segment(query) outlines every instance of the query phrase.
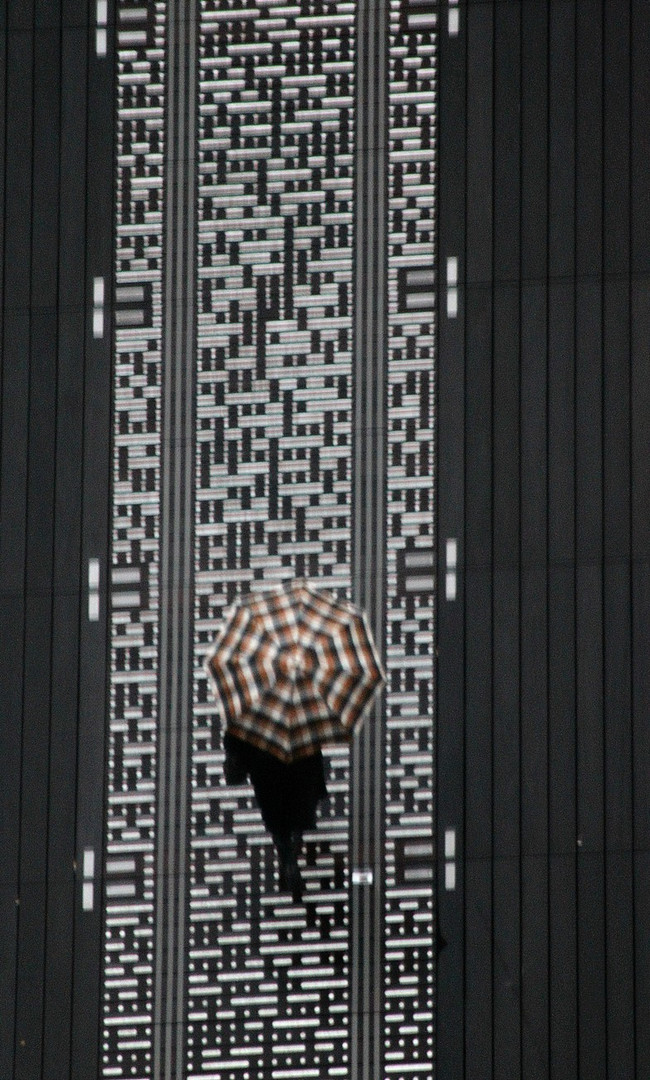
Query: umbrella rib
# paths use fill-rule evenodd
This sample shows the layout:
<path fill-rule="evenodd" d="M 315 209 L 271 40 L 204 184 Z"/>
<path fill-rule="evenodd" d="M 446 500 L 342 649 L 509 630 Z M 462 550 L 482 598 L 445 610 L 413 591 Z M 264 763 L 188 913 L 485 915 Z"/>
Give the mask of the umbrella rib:
<path fill-rule="evenodd" d="M 323 744 L 348 739 L 361 720 L 383 677 L 366 618 L 354 605 L 342 603 L 301 581 L 290 586 L 280 585 L 262 595 L 255 593 L 230 608 L 206 663 L 226 726 L 249 742 L 285 760 L 313 751 Z"/>

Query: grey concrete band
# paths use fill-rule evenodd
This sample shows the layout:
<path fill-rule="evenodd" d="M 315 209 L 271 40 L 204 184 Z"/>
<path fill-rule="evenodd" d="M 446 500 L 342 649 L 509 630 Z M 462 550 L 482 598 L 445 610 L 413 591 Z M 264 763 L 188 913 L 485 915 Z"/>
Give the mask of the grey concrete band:
<path fill-rule="evenodd" d="M 386 131 L 388 74 L 387 5 L 362 0 L 357 12 L 355 191 L 355 300 L 353 393 L 354 397 L 353 477 L 354 481 L 353 599 L 366 609 L 377 647 L 383 652 L 384 614 L 386 601 L 385 560 L 386 532 L 386 332 L 387 310 L 386 283 L 386 212 L 388 160 Z M 383 721 L 381 701 L 368 717 L 352 753 L 351 772 L 352 799 L 351 858 L 353 868 L 372 870 L 372 885 L 352 885 L 351 923 L 351 1080 L 373 1080 L 382 1073 L 382 1038 L 380 1010 L 382 966 L 383 860 Z"/>
<path fill-rule="evenodd" d="M 189 740 L 191 736 L 191 683 L 193 568 L 193 470 L 195 375 L 195 253 L 197 25 L 195 0 L 169 0 L 167 15 L 167 63 L 168 77 L 165 197 L 165 284 L 163 322 L 163 407 L 161 562 L 158 789 L 157 794 L 157 879 L 155 944 L 153 1077 L 157 1080 L 179 1080 L 184 1075 L 185 883 Z"/>

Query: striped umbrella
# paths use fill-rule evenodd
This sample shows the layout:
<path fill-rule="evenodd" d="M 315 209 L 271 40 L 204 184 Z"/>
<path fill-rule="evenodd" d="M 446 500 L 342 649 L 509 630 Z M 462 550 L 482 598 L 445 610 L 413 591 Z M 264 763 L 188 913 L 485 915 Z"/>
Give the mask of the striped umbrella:
<path fill-rule="evenodd" d="M 315 752 L 321 745 L 349 740 L 385 678 L 364 612 L 348 602 L 342 601 L 300 579 L 268 591 L 250 594 L 227 610 L 223 624 L 205 662 L 227 731 L 288 763 Z"/>

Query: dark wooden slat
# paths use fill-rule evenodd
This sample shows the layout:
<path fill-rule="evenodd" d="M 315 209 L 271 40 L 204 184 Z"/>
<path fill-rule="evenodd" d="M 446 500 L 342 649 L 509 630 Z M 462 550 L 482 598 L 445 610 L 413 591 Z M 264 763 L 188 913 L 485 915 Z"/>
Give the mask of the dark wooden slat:
<path fill-rule="evenodd" d="M 18 1045 L 15 1080 L 41 1075 L 44 1039 L 43 1008 L 45 970 L 47 843 L 51 682 L 54 477 L 54 411 L 51 405 L 56 398 L 57 297 L 59 102 L 60 81 L 58 33 L 52 28 L 50 7 L 37 3 L 35 12 L 37 27 L 34 33 L 33 158 L 30 357 L 26 571 L 26 615 L 22 749 L 20 846 L 20 908 L 16 1010 Z"/>
<path fill-rule="evenodd" d="M 632 816 L 632 776 L 630 570 L 626 552 L 616 558 L 611 548 L 604 567 L 605 654 L 604 706 L 605 712 L 605 812 L 607 859 L 606 865 L 608 1062 L 610 1075 L 621 1078 L 631 1074 L 634 1066 L 633 927 L 631 884 Z M 612 496 L 611 488 L 618 480 L 629 498 L 629 462 L 627 447 L 619 462 L 620 471 L 613 469 L 617 456 L 612 444 L 618 437 L 627 443 L 629 436 L 625 417 L 612 417 L 610 410 L 615 404 L 607 398 L 609 377 L 616 377 L 616 343 L 605 333 L 605 461 L 612 463 L 605 469 L 605 542 L 607 551 L 608 534 L 619 532 L 620 519 L 612 516 L 616 509 L 622 510 L 619 499 Z M 618 316 L 613 319 L 617 327 L 627 329 Z M 627 343 L 619 342 L 625 348 L 624 357 L 628 355 Z M 618 373 L 626 382 L 627 370 Z M 623 430 L 615 432 L 620 423 Z"/>
<path fill-rule="evenodd" d="M 61 26 L 62 4 L 61 0 L 35 0 L 34 17 L 34 28 L 36 32 L 47 30 L 57 32 L 59 31 Z M 58 102 L 59 99 L 58 92 L 54 102 Z"/>
<path fill-rule="evenodd" d="M 480 343 L 491 340 L 489 293 L 484 289 L 485 306 L 474 303 L 471 294 L 477 290 L 467 288 L 466 435 L 468 469 L 466 479 L 466 525 L 465 624 L 468 629 L 465 647 L 465 777 L 466 836 L 465 890 L 466 966 L 465 972 L 466 1052 L 468 1075 L 489 1075 L 492 1057 L 492 970 L 491 959 L 492 911 L 489 867 L 492 856 L 492 726 L 491 675 L 492 630 L 491 625 L 492 587 L 490 566 L 491 430 L 491 365 Z"/>
<path fill-rule="evenodd" d="M 2 134 L 0 138 L 0 205 L 4 210 L 6 193 L 5 185 L 6 137 L 7 125 L 6 102 L 6 81 L 4 77 L 0 82 L 0 119 L 1 123 L 0 130 Z M 1 5 L 0 10 L 0 70 L 7 72 L 7 30 L 6 26 L 7 16 L 6 5 Z M 4 289 L 4 221 L 3 226 L 0 230 L 0 310 L 2 310 Z M 0 439 L 2 428 L 2 418 L 0 409 Z M 0 365 L 0 391 L 1 389 L 2 372 Z"/>
<path fill-rule="evenodd" d="M 549 754 L 550 938 L 549 961 L 550 973 L 550 1070 L 552 1076 L 577 1075 L 577 1015 L 575 863 L 576 853 L 575 792 L 576 733 L 575 728 L 575 516 L 574 489 L 575 461 L 575 365 L 574 342 L 575 310 L 573 282 L 575 271 L 575 6 L 551 0 L 549 30 L 549 302 L 548 325 L 548 514 Z"/>
<path fill-rule="evenodd" d="M 553 282 L 564 283 L 566 292 L 570 292 L 571 280 L 575 271 L 575 246 L 574 242 L 575 208 L 575 57 L 576 16 L 574 5 L 560 0 L 550 0 L 549 13 L 549 176 L 548 241 L 549 277 Z"/>
<path fill-rule="evenodd" d="M 520 897 L 521 865 L 518 857 L 510 858 L 495 855 L 493 866 L 493 896 L 494 918 L 493 943 L 494 993 L 493 1011 L 494 1037 L 494 1077 L 517 1077 L 521 1075 L 522 1018 L 521 1011 L 521 918 Z"/>
<path fill-rule="evenodd" d="M 468 286 L 485 286 L 492 278 L 492 177 L 493 93 L 493 15 L 490 5 L 477 4 L 468 6 L 466 14 L 467 103 L 466 170 L 466 282 Z"/>
<path fill-rule="evenodd" d="M 44 1026 L 48 1033 L 43 1052 L 43 1079 L 54 1080 L 70 1072 L 75 881 L 75 816 L 80 610 L 84 593 L 80 564 L 82 427 L 83 407 L 83 370 L 78 358 L 83 355 L 84 332 L 85 170 L 86 80 L 83 58 L 87 39 L 83 29 L 63 27 L 61 38 L 61 142 L 59 188 L 61 223 L 59 248 L 57 393 L 56 400 L 56 477 L 53 622 L 56 629 L 52 652 L 52 726 L 50 744 L 50 804 L 57 809 L 50 817 L 48 835 L 47 943 Z"/>
<path fill-rule="evenodd" d="M 575 292 L 575 497 L 577 501 L 577 610 L 577 687 L 578 929 L 578 1023 L 580 1076 L 588 1076 L 590 1068 L 599 1069 L 605 1060 L 604 1031 L 605 948 L 603 938 L 598 936 L 604 902 L 604 860 L 600 857 L 604 835 L 602 760 L 604 752 L 604 728 L 602 724 L 602 522 L 601 317 L 602 109 L 602 33 L 601 20 L 579 3 L 577 7 L 577 134 L 575 141 L 575 167 L 577 171 L 577 220 L 575 224 L 575 254 L 578 277 Z"/>
<path fill-rule="evenodd" d="M 634 1073 L 634 970 L 632 870 L 631 850 L 633 841 L 632 798 L 630 509 L 630 283 L 630 27 L 628 6 L 616 11 L 606 4 L 604 8 L 604 326 L 603 345 L 604 369 L 604 667 L 606 892 L 607 1006 L 607 1076 L 619 1080 Z"/>
<path fill-rule="evenodd" d="M 634 863 L 635 1034 L 636 1078 L 650 1074 L 650 1026 L 645 1021 L 650 1009 L 650 939 L 647 933 L 650 917 L 650 789 L 647 779 L 650 774 L 650 728 L 646 720 L 650 714 L 650 517 L 650 458 L 647 452 L 647 434 L 650 429 L 650 289 L 650 180 L 647 163 L 650 146 L 650 21 L 643 0 L 633 0 L 631 7 L 631 271 L 631 459 L 632 479 L 631 502 L 632 606 L 632 675 Z"/>
<path fill-rule="evenodd" d="M 592 566 L 584 564 L 578 567 L 576 617 L 578 633 L 577 680 L 577 731 L 578 771 L 577 775 L 578 837 L 577 907 L 578 923 L 578 1026 L 580 1077 L 592 1075 L 591 1070 L 599 1070 L 605 1058 L 605 960 L 604 937 L 603 781 L 602 666 L 602 568 L 597 564 Z"/>
<path fill-rule="evenodd" d="M 547 193 L 548 160 L 548 67 L 547 60 L 548 38 L 548 7 L 533 0 L 523 0 L 521 7 L 522 79 L 521 114 L 522 166 L 521 231 L 521 279 L 527 283 L 546 281 L 548 266 L 547 238 L 548 218 Z"/>
<path fill-rule="evenodd" d="M 604 966 L 605 910 L 603 887 L 605 860 L 603 852 L 592 849 L 581 849 L 578 860 L 578 946 L 580 966 L 579 1007 L 579 1078 L 606 1075 L 606 1024 L 605 1005 L 606 995 Z M 588 971 L 589 957 L 593 958 L 593 972 Z"/>
<path fill-rule="evenodd" d="M 465 1076 L 492 1076 L 492 936 L 493 930 L 492 907 L 492 867 L 490 859 L 475 858 L 466 858 L 464 870 L 465 886 L 465 983 L 466 987 L 465 1004 Z"/>
<path fill-rule="evenodd" d="M 519 106 L 521 92 L 520 3 L 495 4 L 494 69 L 494 229 L 493 356 L 493 856 L 493 980 L 493 1052 L 495 1076 L 521 1076 L 521 1028 L 520 803 L 519 622 L 520 526 L 519 335 L 520 133 Z"/>
<path fill-rule="evenodd" d="M 29 476 L 27 522 L 26 625 L 25 637 L 20 840 L 20 910 L 16 1009 L 19 1046 L 24 1049 L 17 1058 L 16 1078 L 40 1075 L 42 1048 L 47 852 L 48 788 L 52 622 L 51 577 L 52 573 L 53 463 L 54 444 L 52 399 L 55 392 L 54 364 L 45 360 L 55 355 L 55 312 L 42 313 L 35 311 L 32 317 L 32 347 L 29 410 Z"/>
<path fill-rule="evenodd" d="M 650 1038 L 647 1024 L 644 1023 L 650 998 L 650 939 L 646 932 L 650 891 L 650 855 L 646 849 L 635 851 L 634 860 L 635 963 L 635 1026 L 636 1078 L 640 1080 L 646 1072 L 650 1056 L 648 1045 Z"/>
<path fill-rule="evenodd" d="M 631 240 L 631 270 L 635 277 L 650 274 L 650 194 L 647 165 L 650 143 L 650 22 L 644 0 L 631 0 L 631 141 L 631 169 L 632 191 L 631 215 L 632 219 Z"/>
<path fill-rule="evenodd" d="M 633 858 L 631 850 L 614 849 L 608 852 L 606 870 L 607 889 L 606 912 L 607 962 L 607 1075 L 618 1080 L 635 1075 L 634 947 L 634 917 Z"/>
<path fill-rule="evenodd" d="M 547 541 L 547 186 L 548 164 L 547 129 L 547 57 L 548 21 L 546 5 L 525 2 L 522 6 L 522 90 L 521 353 L 521 617 L 522 893 L 522 971 L 536 973 L 522 981 L 522 1014 L 524 1021 L 522 1056 L 522 1080 L 541 1080 L 549 1074 L 548 1049 L 549 997 L 548 958 L 548 821 Z"/>
<path fill-rule="evenodd" d="M 447 257 L 458 257 L 461 283 L 465 275 L 463 260 L 465 228 L 465 110 L 466 85 L 465 42 L 464 32 L 455 39 L 441 33 L 439 45 L 439 136 L 441 149 L 439 183 L 440 224 L 439 251 L 441 286 L 438 292 L 439 358 L 437 369 L 438 421 L 438 580 L 444 583 L 446 539 L 455 538 L 459 543 L 458 597 L 455 601 L 446 601 L 443 588 L 437 594 L 436 750 L 437 872 L 437 907 L 439 956 L 437 961 L 436 1060 L 441 1075 L 463 1076 L 464 978 L 464 954 L 462 853 L 464 849 L 463 820 L 463 703 L 464 693 L 463 630 L 463 559 L 464 417 L 463 318 L 447 318 L 445 277 Z M 457 840 L 457 879 L 455 891 L 445 889 L 444 835 L 448 828 L 455 829 Z M 460 315 L 463 307 L 463 292 L 460 288 Z"/>
<path fill-rule="evenodd" d="M 86 251 L 83 444 L 84 452 L 82 467 L 83 508 L 81 558 L 82 580 L 86 581 L 89 558 L 100 559 L 100 620 L 91 624 L 82 610 L 79 661 L 78 767 L 76 801 L 76 852 L 79 866 L 86 846 L 94 849 L 96 868 L 103 866 L 105 703 L 107 648 L 107 591 L 110 472 L 111 352 L 112 319 L 110 305 L 113 276 L 114 100 L 114 33 L 110 4 L 107 56 L 96 57 L 94 27 L 87 25 L 86 50 L 79 59 L 86 77 L 87 134 L 85 147 L 88 176 L 93 178 L 86 191 Z M 72 1038 L 72 1075 L 95 1075 L 99 1067 L 100 976 L 101 962 L 101 913 L 98 887 L 95 891 L 95 909 L 91 912 L 81 910 L 81 888 L 78 882 L 75 900 L 75 941 Z M 90 314 L 94 276 L 104 276 L 106 297 L 104 339 L 93 339 Z M 79 132 L 78 153 L 84 152 L 83 131 Z"/>
<path fill-rule="evenodd" d="M 0 1069 L 3 1075 L 11 1077 L 14 1061 L 15 990 L 19 907 L 18 866 L 20 743 L 18 723 L 0 724 L 0 754 L 6 774 L 0 793 L 0 849 L 3 853 L 3 864 L 0 875 L 0 998 L 5 1003 L 0 1013 Z M 3 688 L 3 706 L 8 717 L 20 720 L 22 709 L 22 647 L 10 658 L 11 645 L 23 645 L 20 640 L 24 617 L 24 598 L 3 594 L 0 606 L 0 640 L 4 645 L 0 644 L 0 678 Z M 5 415 L 5 428 L 9 426 Z M 7 459 L 3 450 L 3 463 Z M 3 513 L 3 522 L 8 521 Z"/>
<path fill-rule="evenodd" d="M 522 908 L 522 967 L 527 971 L 535 971 L 535 977 L 522 981 L 522 1012 L 528 1024 L 537 1030 L 546 1030 L 548 1023 L 548 865 L 547 808 L 548 804 L 547 649 L 546 495 L 536 490 L 536 475 L 546 484 L 546 378 L 545 349 L 538 344 L 545 339 L 546 305 L 546 286 L 522 286 L 522 559 L 521 582 L 521 752 Z M 540 1075 L 538 1058 L 529 1054 L 529 1043 L 524 1030 L 522 1076 L 530 1078 L 547 1075 L 548 1062 Z"/>
<path fill-rule="evenodd" d="M 542 856 L 526 855 L 522 856 L 522 904 L 521 908 L 522 932 L 522 1076 L 533 1078 L 549 1076 L 548 983 L 548 909 L 549 887 L 548 857 L 545 852 Z"/>
<path fill-rule="evenodd" d="M 10 0 L 6 5 L 6 23 L 8 32 L 26 32 L 31 34 L 34 27 L 34 20 L 35 4 L 34 0 L 28 0 L 24 3 L 20 3 L 19 0 Z"/>
<path fill-rule="evenodd" d="M 31 105 L 33 61 L 31 34 L 14 32 L 14 20 L 25 17 L 31 22 L 30 5 L 11 5 L 7 9 L 8 24 L 5 78 L 7 123 L 5 128 L 6 198 L 4 209 L 4 296 L 2 367 L 2 441 L 0 457 L 0 587 L 3 595 L 0 605 L 0 679 L 3 689 L 3 705 L 10 722 L 0 725 L 4 781 L 0 788 L 0 848 L 3 853 L 2 865 L 3 902 L 0 953 L 3 961 L 0 972 L 0 1074 L 10 1077 L 14 1072 L 18 928 L 21 741 L 23 706 L 23 664 L 25 612 L 24 590 L 27 488 L 27 428 L 29 385 L 29 338 L 31 179 L 32 170 Z"/>
<path fill-rule="evenodd" d="M 580 1077 L 602 1070 L 605 1057 L 604 1018 L 605 963 L 603 929 L 604 894 L 603 825 L 603 758 L 604 748 L 602 683 L 602 306 L 600 278 L 602 271 L 602 23 L 586 5 L 576 5 L 576 271 L 576 627 L 577 631 L 576 704 L 578 849 L 577 898 L 578 924 L 578 1038 Z"/>
<path fill-rule="evenodd" d="M 492 754 L 491 693 L 491 574 L 468 569 L 466 575 L 466 625 L 469 629 L 466 639 L 466 787 L 465 925 L 466 945 L 465 978 L 465 1054 L 467 1075 L 490 1075 L 492 1059 L 492 943 L 493 927 L 491 883 L 492 837 L 492 787 L 491 776 Z M 469 434 L 471 424 L 469 415 L 466 430 Z M 468 364 L 468 379 L 472 370 Z"/>
<path fill-rule="evenodd" d="M 492 698 L 491 675 L 492 629 L 491 625 L 492 489 L 492 299 L 491 294 L 493 203 L 491 166 L 493 121 L 492 87 L 493 81 L 493 17 L 490 5 L 470 5 L 467 9 L 467 217 L 466 232 L 467 284 L 465 296 L 465 434 L 466 456 L 465 493 L 465 625 L 469 632 L 465 636 L 465 923 L 466 945 L 465 984 L 465 1066 L 467 1075 L 489 1075 L 492 1067 L 492 905 L 490 864 L 492 855 Z"/>
<path fill-rule="evenodd" d="M 550 1076 L 578 1076 L 577 1029 L 577 963 L 576 858 L 574 853 L 564 854 L 552 851 L 549 858 L 550 956 L 550 1004 L 551 1016 L 549 1036 Z M 564 1071 L 568 1066 L 573 1070 L 569 1073 Z"/>
<path fill-rule="evenodd" d="M 48 865 L 45 975 L 43 1024 L 46 1035 L 43 1048 L 42 1080 L 54 1080 L 70 1071 L 70 1039 L 72 1004 L 73 933 L 75 890 L 74 855 L 74 812 L 78 660 L 73 651 L 78 643 L 79 609 L 79 588 L 71 594 L 55 593 L 53 607 L 53 623 L 55 631 L 52 654 L 52 730 L 50 740 L 49 802 L 52 809 L 49 820 L 47 861 Z M 62 524 L 62 516 L 57 513 L 57 525 Z"/>
<path fill-rule="evenodd" d="M 517 810 L 520 798 L 519 765 L 519 391 L 518 325 L 519 301 L 516 287 L 495 288 L 494 321 L 495 346 L 494 359 L 494 578 L 493 599 L 494 637 L 493 675 L 494 719 L 494 835 L 495 855 L 510 856 L 519 852 L 519 814 Z"/>
<path fill-rule="evenodd" d="M 490 99 L 491 73 L 491 21 L 484 6 L 468 10 L 468 72 L 468 148 L 476 148 L 476 155 L 468 152 L 467 286 L 465 295 L 466 387 L 465 421 L 466 443 L 465 506 L 466 625 L 472 628 L 466 642 L 466 702 L 467 752 L 466 767 L 467 857 L 490 857 L 491 853 L 491 647 L 492 470 L 492 330 L 491 255 L 492 190 L 485 156 L 490 156 L 491 110 L 484 102 Z M 487 56 L 490 63 L 480 62 Z"/>
<path fill-rule="evenodd" d="M 575 713 L 575 573 L 573 565 L 549 567 L 549 723 L 550 909 L 549 945 L 550 987 L 550 1041 L 551 1075 L 575 1075 L 577 1067 L 577 962 L 575 873 L 576 865 L 575 776 L 576 748 Z M 564 490 L 573 491 L 573 470 Z"/>

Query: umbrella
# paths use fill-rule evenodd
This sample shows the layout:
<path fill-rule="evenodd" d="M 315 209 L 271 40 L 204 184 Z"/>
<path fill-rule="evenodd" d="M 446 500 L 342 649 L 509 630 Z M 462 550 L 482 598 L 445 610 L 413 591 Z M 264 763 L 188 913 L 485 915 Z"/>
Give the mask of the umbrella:
<path fill-rule="evenodd" d="M 253 593 L 231 606 L 205 662 L 227 731 L 288 764 L 317 751 L 321 745 L 349 740 L 385 678 L 365 615 L 359 608 L 301 579 L 263 592 Z"/>

